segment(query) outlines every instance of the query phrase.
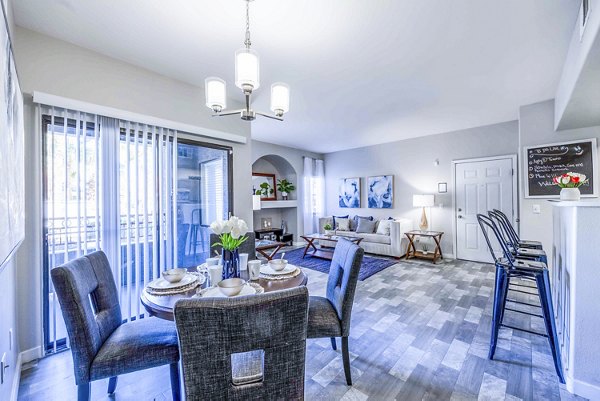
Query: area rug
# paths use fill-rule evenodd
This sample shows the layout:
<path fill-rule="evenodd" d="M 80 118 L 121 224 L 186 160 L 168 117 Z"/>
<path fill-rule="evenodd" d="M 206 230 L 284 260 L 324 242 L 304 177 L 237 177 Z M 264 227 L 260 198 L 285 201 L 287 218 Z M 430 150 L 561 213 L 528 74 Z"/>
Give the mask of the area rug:
<path fill-rule="evenodd" d="M 329 273 L 329 269 L 331 261 L 315 257 L 309 256 L 309 254 L 303 259 L 304 248 L 305 247 L 285 252 L 285 259 L 291 264 L 325 273 Z M 379 272 L 397 263 L 395 260 L 364 256 L 358 279 L 362 281 Z M 281 256 L 279 252 L 277 256 Z"/>

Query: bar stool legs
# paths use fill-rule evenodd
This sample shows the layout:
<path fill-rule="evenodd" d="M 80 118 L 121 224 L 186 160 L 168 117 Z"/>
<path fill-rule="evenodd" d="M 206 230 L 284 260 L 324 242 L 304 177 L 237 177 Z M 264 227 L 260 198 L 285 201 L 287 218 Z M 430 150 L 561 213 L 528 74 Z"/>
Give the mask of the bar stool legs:
<path fill-rule="evenodd" d="M 549 275 L 548 271 L 546 268 L 542 273 L 536 276 L 536 281 L 542 308 L 543 315 L 549 342 L 553 357 L 556 371 L 560 379 L 561 383 L 565 383 L 560 355 L 559 344 L 556 326 L 554 318 L 554 312 L 553 308 Z"/>
<path fill-rule="evenodd" d="M 550 286 L 549 274 L 547 269 L 540 269 L 539 271 L 533 272 L 529 271 L 528 276 L 535 279 L 537 286 L 539 298 L 548 339 L 552 354 L 556 371 L 561 383 L 565 383 L 560 354 L 558 337 L 554 318 L 554 314 Z M 509 269 L 501 265 L 497 265 L 496 270 L 491 337 L 488 358 L 493 359 L 495 353 L 499 331 L 502 324 L 505 309 L 510 278 Z M 544 335 L 545 334 L 533 333 L 534 334 Z"/>
<path fill-rule="evenodd" d="M 497 344 L 497 339 L 502 322 L 506 296 L 508 285 L 508 276 L 504 267 L 496 266 L 495 288 L 494 292 L 492 324 L 490 346 L 488 356 L 489 359 L 493 359 Z"/>

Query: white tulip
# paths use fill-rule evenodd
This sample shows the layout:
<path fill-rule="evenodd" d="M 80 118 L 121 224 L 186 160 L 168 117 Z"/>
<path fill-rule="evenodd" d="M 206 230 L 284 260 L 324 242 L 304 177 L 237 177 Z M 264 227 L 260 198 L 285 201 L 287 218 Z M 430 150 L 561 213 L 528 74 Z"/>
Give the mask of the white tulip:
<path fill-rule="evenodd" d="M 224 221 L 223 224 L 222 233 L 226 234 L 231 232 L 232 225 L 231 225 L 230 221 Z"/>
<path fill-rule="evenodd" d="M 220 235 L 223 231 L 224 222 L 220 220 L 217 220 L 210 224 L 211 231 L 212 230 L 216 235 Z"/>

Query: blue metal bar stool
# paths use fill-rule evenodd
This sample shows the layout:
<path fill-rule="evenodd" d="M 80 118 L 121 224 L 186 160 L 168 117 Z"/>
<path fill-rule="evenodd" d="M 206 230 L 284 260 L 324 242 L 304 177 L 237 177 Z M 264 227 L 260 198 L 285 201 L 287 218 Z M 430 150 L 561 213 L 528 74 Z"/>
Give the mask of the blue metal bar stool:
<path fill-rule="evenodd" d="M 488 357 L 492 360 L 495 353 L 499 331 L 502 326 L 517 330 L 547 337 L 550 345 L 556 371 L 561 383 L 565 383 L 558 339 L 554 316 L 549 275 L 546 264 L 538 261 L 516 258 L 502 239 L 501 233 L 491 218 L 482 214 L 478 214 L 477 218 L 487 244 L 495 264 L 496 270 L 492 325 L 490 345 Z M 513 302 L 508 296 L 509 287 L 512 278 L 534 281 L 536 285 L 542 311 L 542 316 L 515 309 L 506 308 L 506 301 Z M 504 313 L 506 309 L 516 312 L 542 317 L 544 321 L 547 334 L 538 333 L 525 329 L 503 324 Z M 503 258 L 497 257 L 489 237 L 489 230 L 494 234 L 501 248 Z"/>
<path fill-rule="evenodd" d="M 499 218 L 503 220 L 505 224 L 509 231 L 509 235 L 512 239 L 514 243 L 518 244 L 518 247 L 525 248 L 542 249 L 542 243 L 538 241 L 525 240 L 521 240 L 519 236 L 506 215 L 501 211 L 497 209 L 493 209 L 493 211 Z"/>
<path fill-rule="evenodd" d="M 547 266 L 547 254 L 541 249 L 534 248 L 520 247 L 518 242 L 511 234 L 511 230 L 514 230 L 507 221 L 504 220 L 501 214 L 495 211 L 488 211 L 489 217 L 497 223 L 496 225 L 503 241 L 509 247 L 510 251 L 515 257 L 539 261 L 545 263 Z"/>

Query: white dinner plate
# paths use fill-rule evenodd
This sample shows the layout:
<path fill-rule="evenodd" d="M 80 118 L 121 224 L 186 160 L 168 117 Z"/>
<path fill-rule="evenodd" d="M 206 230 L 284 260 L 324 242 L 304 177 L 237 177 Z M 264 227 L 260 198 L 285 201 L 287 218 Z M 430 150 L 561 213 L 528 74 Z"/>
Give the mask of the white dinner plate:
<path fill-rule="evenodd" d="M 154 290 L 169 290 L 187 286 L 193 284 L 197 280 L 197 276 L 192 274 L 187 273 L 181 281 L 175 283 L 171 283 L 161 277 L 149 283 L 148 287 Z"/>
<path fill-rule="evenodd" d="M 204 297 L 225 298 L 229 298 L 221 292 L 218 287 L 211 287 L 202 290 L 194 297 Z M 249 295 L 253 295 L 257 293 L 257 290 L 249 284 L 245 284 L 240 293 L 232 297 L 246 296 Z"/>
<path fill-rule="evenodd" d="M 262 274 L 275 276 L 276 275 L 288 275 L 296 271 L 297 267 L 294 265 L 288 264 L 284 269 L 280 271 L 276 271 L 272 269 L 268 264 L 265 265 L 261 265 L 260 272 Z"/>

